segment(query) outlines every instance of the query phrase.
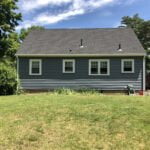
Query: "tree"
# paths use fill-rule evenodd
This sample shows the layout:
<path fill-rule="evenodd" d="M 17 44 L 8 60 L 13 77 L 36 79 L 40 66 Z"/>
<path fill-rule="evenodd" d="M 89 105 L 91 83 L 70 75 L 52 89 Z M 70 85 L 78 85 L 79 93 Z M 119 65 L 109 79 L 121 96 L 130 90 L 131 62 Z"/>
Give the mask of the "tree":
<path fill-rule="evenodd" d="M 135 32 L 140 41 L 147 53 L 149 53 L 150 43 L 150 20 L 147 21 L 141 18 L 140 18 L 138 14 L 136 14 L 132 17 L 126 16 L 122 18 L 122 19 L 121 23 L 126 25 L 127 27 L 131 27 Z M 150 70 L 150 58 L 148 57 L 147 56 L 146 63 L 146 68 L 149 73 Z"/>
<path fill-rule="evenodd" d="M 18 9 L 16 3 L 19 1 L 17 0 L 0 0 L 0 95 L 14 94 L 16 90 L 17 85 L 16 78 L 16 73 L 15 62 L 13 58 L 14 58 L 14 55 L 19 46 L 18 36 L 17 33 L 14 33 L 15 29 L 15 28 L 18 24 L 18 23 L 21 19 L 21 14 L 16 11 Z"/>
<path fill-rule="evenodd" d="M 5 59 L 1 59 L 0 62 L 0 95 L 10 95 L 15 93 L 17 89 L 16 71 L 14 63 L 8 59 L 9 60 Z"/>
<path fill-rule="evenodd" d="M 6 50 L 7 49 L 5 52 L 5 56 L 11 58 L 13 60 L 15 60 L 15 55 L 20 46 L 21 43 L 25 38 L 28 34 L 30 32 L 35 29 L 44 29 L 43 27 L 39 26 L 32 26 L 32 27 L 25 29 L 21 29 L 20 34 L 15 32 L 10 33 L 6 39 L 5 40 L 7 46 Z"/>
<path fill-rule="evenodd" d="M 6 40 L 8 47 L 7 51 L 5 52 L 5 56 L 6 56 L 12 59 L 13 60 L 15 60 L 15 55 L 20 46 L 20 41 L 18 33 L 14 32 L 9 34 L 7 39 Z"/>
<path fill-rule="evenodd" d="M 35 29 L 41 29 L 41 30 L 45 28 L 41 26 L 31 26 L 30 28 L 26 29 L 22 28 L 24 29 L 21 29 L 19 37 L 22 42 L 29 33 L 30 32 Z"/>
<path fill-rule="evenodd" d="M 21 14 L 16 12 L 18 8 L 17 5 L 18 0 L 0 0 L 0 95 L 4 95 L 13 94 L 15 93 L 17 89 L 16 72 L 16 67 L 15 54 L 19 48 L 21 42 L 27 35 L 31 30 L 36 29 L 43 29 L 43 27 L 35 26 L 30 27 L 32 28 L 26 29 L 22 29 L 20 34 L 19 34 L 15 32 L 15 28 L 18 24 L 19 21 L 21 21 Z"/>
<path fill-rule="evenodd" d="M 9 33 L 13 32 L 14 31 L 16 26 L 18 25 L 18 21 L 22 20 L 21 19 L 21 14 L 16 12 L 16 11 L 18 8 L 16 4 L 19 1 L 17 0 L 0 0 L 0 46 L 1 44 L 0 49 L 0 57 L 3 57 L 4 56 L 6 51 L 9 47 L 9 45 L 7 41 L 7 40 Z"/>

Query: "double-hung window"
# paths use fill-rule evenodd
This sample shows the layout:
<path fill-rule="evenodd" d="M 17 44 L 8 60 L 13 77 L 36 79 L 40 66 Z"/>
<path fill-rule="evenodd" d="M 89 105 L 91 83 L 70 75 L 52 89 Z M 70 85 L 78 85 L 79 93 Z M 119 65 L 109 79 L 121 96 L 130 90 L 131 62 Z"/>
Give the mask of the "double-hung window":
<path fill-rule="evenodd" d="M 98 60 L 100 59 L 93 59 L 89 60 L 89 75 L 109 75 L 110 73 L 110 64 L 109 60 L 104 59 Z"/>
<path fill-rule="evenodd" d="M 75 60 L 73 59 L 67 59 L 63 60 L 63 73 L 75 73 Z"/>
<path fill-rule="evenodd" d="M 29 63 L 29 75 L 41 75 L 42 73 L 42 63 L 41 59 L 31 59 Z"/>
<path fill-rule="evenodd" d="M 124 73 L 134 73 L 134 60 L 132 59 L 122 59 L 121 64 L 121 72 Z"/>

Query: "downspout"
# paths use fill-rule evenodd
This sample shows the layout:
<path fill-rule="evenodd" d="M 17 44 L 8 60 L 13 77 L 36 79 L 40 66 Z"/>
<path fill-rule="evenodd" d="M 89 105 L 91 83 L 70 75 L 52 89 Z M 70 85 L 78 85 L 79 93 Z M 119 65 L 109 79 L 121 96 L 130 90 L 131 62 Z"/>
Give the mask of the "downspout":
<path fill-rule="evenodd" d="M 146 57 L 144 55 L 143 60 L 143 91 L 145 91 L 146 87 L 145 83 L 146 83 L 145 77 L 147 76 L 145 76 L 146 70 L 146 66 L 145 68 L 146 62 L 145 64 Z"/>

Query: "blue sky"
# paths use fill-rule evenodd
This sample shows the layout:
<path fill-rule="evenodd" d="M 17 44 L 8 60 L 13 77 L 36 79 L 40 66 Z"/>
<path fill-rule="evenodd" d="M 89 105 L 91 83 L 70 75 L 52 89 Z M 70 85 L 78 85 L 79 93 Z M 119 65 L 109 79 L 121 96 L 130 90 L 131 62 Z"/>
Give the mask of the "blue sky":
<path fill-rule="evenodd" d="M 22 13 L 23 17 L 23 22 L 20 22 L 20 25 L 15 29 L 19 30 L 22 28 L 27 28 L 33 25 L 37 25 L 46 27 L 47 28 L 99 28 L 112 27 L 116 27 L 120 25 L 121 18 L 124 16 L 132 16 L 136 13 L 137 13 L 143 18 L 146 20 L 150 20 L 150 0 L 19 0 L 18 7 L 19 5 L 19 11 Z"/>

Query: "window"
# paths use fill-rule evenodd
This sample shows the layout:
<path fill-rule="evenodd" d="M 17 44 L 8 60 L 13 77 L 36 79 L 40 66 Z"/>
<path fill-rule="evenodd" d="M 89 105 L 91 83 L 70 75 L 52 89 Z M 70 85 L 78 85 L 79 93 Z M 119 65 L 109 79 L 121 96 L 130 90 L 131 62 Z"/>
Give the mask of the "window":
<path fill-rule="evenodd" d="M 91 70 L 91 73 L 94 74 L 98 74 L 98 61 L 91 61 L 91 68 L 90 66 Z"/>
<path fill-rule="evenodd" d="M 123 59 L 121 65 L 121 69 L 122 73 L 134 73 L 134 60 L 132 59 Z"/>
<path fill-rule="evenodd" d="M 108 62 L 106 61 L 101 61 L 100 64 L 100 73 L 103 74 L 107 74 L 108 70 L 108 66 L 107 68 L 108 64 Z"/>
<path fill-rule="evenodd" d="M 41 69 L 42 65 L 41 64 L 41 60 L 39 59 L 32 59 L 31 61 L 30 59 L 29 69 L 30 67 L 29 74 L 32 75 L 41 75 Z"/>
<path fill-rule="evenodd" d="M 103 60 L 105 59 L 101 60 L 96 59 L 94 60 L 89 60 L 89 75 L 109 75 L 110 73 L 110 66 L 109 68 L 110 65 L 109 60 Z"/>
<path fill-rule="evenodd" d="M 63 73 L 75 73 L 75 60 L 70 59 L 66 60 L 68 59 L 64 60 L 63 61 Z"/>

